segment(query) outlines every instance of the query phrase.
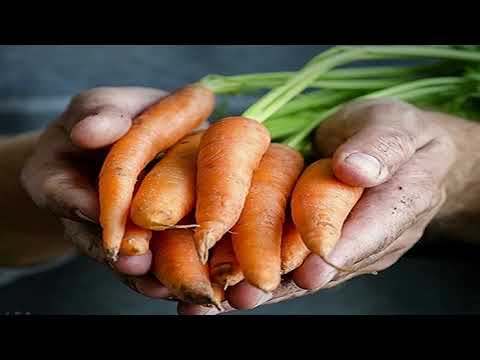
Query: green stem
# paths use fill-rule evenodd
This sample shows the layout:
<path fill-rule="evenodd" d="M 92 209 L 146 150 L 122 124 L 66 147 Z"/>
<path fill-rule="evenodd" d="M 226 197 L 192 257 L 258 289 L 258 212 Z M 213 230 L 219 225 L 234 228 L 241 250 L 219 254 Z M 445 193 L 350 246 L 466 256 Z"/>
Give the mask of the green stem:
<path fill-rule="evenodd" d="M 441 91 L 451 90 L 455 86 L 460 86 L 465 84 L 468 80 L 461 78 L 452 78 L 444 78 L 424 79 L 411 82 L 411 83 L 395 86 L 391 88 L 382 90 L 365 95 L 357 97 L 356 100 L 382 98 L 389 97 L 395 99 L 412 101 L 415 97 L 424 97 L 433 94 L 437 94 Z M 310 123 L 299 132 L 285 140 L 283 143 L 289 146 L 294 147 L 301 142 L 324 120 L 338 111 L 343 104 L 340 104 L 318 114 L 318 117 Z"/>
<path fill-rule="evenodd" d="M 389 82 L 397 81 L 400 82 L 405 80 L 405 77 L 425 75 L 432 75 L 439 72 L 452 71 L 458 69 L 458 64 L 452 64 L 447 62 L 443 62 L 438 64 L 417 66 L 381 66 L 335 69 L 320 75 L 310 87 L 337 88 L 360 88 L 370 89 L 393 85 Z M 274 72 L 270 73 L 257 73 L 231 76 L 227 76 L 211 74 L 206 76 L 199 81 L 201 83 L 217 94 L 240 94 L 254 91 L 262 89 L 267 89 L 282 85 L 296 74 L 295 72 Z M 331 80 L 341 80 L 334 82 Z"/>
<path fill-rule="evenodd" d="M 322 90 L 300 95 L 288 103 L 269 118 L 273 120 L 278 117 L 282 117 L 308 109 L 333 106 L 341 102 L 359 95 L 359 91 L 342 91 L 330 92 Z"/>
<path fill-rule="evenodd" d="M 479 62 L 480 60 L 480 53 L 469 50 L 462 50 L 444 47 L 432 46 L 419 46 L 390 45 L 386 46 L 340 46 L 341 48 L 346 50 L 361 49 L 368 54 L 389 57 L 420 57 L 427 58 L 459 60 Z"/>
<path fill-rule="evenodd" d="M 273 89 L 245 111 L 243 116 L 262 122 L 273 114 L 292 99 L 308 87 L 320 74 L 324 73 L 337 66 L 356 60 L 364 58 L 361 50 L 353 50 L 339 53 L 323 59 L 322 60 L 306 66 L 283 85 Z"/>
<path fill-rule="evenodd" d="M 300 113 L 292 115 L 288 115 L 281 117 L 268 119 L 264 123 L 265 126 L 270 132 L 272 140 L 274 140 L 292 135 L 300 131 L 318 116 L 318 111 L 304 111 Z"/>
<path fill-rule="evenodd" d="M 452 64 L 444 62 L 429 65 L 403 66 L 371 66 L 365 67 L 345 68 L 335 69 L 321 76 L 319 79 L 341 80 L 343 79 L 372 78 L 387 78 L 415 76 L 436 73 L 440 71 L 458 68 L 457 64 Z"/>
<path fill-rule="evenodd" d="M 440 77 L 436 78 L 433 78 L 416 80 L 406 83 L 398 85 L 385 89 L 374 92 L 360 97 L 360 99 L 368 99 L 373 98 L 393 96 L 397 94 L 401 94 L 418 88 L 433 86 L 463 84 L 470 81 L 466 79 L 461 77 Z"/>

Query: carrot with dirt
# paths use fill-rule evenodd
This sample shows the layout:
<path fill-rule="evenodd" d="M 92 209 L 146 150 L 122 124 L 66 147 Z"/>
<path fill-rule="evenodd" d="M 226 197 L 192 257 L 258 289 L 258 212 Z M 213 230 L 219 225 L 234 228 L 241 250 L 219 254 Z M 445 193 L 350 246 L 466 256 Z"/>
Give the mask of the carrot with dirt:
<path fill-rule="evenodd" d="M 198 162 L 197 217 L 198 227 L 195 232 L 195 241 L 202 261 L 206 262 L 209 250 L 229 229 L 238 219 L 239 213 L 243 209 L 253 173 L 255 160 L 261 152 L 259 147 L 253 150 L 248 146 L 256 136 L 244 131 L 238 133 L 245 146 L 239 146 L 234 136 L 237 132 L 236 124 L 227 124 L 235 119 L 240 129 L 238 118 L 230 118 L 220 121 L 218 127 L 209 128 L 199 148 L 209 148 L 204 157 L 199 156 Z M 284 85 L 276 86 L 242 114 L 245 123 L 256 121 L 261 123 L 275 115 L 287 104 L 306 89 L 312 86 L 318 78 L 334 68 L 355 61 L 401 58 L 435 58 L 473 62 L 480 62 L 480 53 L 466 49 L 454 49 L 450 47 L 426 46 L 419 47 L 409 46 L 359 46 L 343 46 L 330 49 L 318 55 L 310 61 L 299 71 L 274 83 Z M 319 116 L 310 117 L 310 113 L 302 126 L 288 133 L 289 137 L 283 143 L 299 150 L 301 145 L 319 123 L 337 111 L 344 102 L 336 96 L 325 99 L 326 93 L 322 91 L 290 108 L 295 110 L 296 116 L 271 119 L 270 127 L 293 121 L 295 117 L 301 115 L 296 110 L 314 110 Z M 418 84 L 403 84 L 402 77 L 406 69 L 393 69 L 394 73 L 400 76 L 392 81 L 377 81 L 373 87 L 381 89 L 373 93 L 368 93 L 372 84 L 362 78 L 365 73 L 358 77 L 358 81 L 331 84 L 331 89 L 358 90 L 369 94 L 359 97 L 354 93 L 349 93 L 346 99 L 398 96 L 397 91 L 409 98 L 424 97 L 426 92 L 430 94 L 439 92 L 436 82 L 425 80 L 424 89 Z M 229 83 L 229 78 L 206 77 L 200 82 L 214 91 L 231 93 L 248 91 L 252 81 L 261 80 L 254 88 L 271 88 L 271 76 L 276 74 L 268 74 L 264 82 L 258 75 L 253 74 L 246 80 L 247 85 Z M 465 81 L 457 79 L 436 79 L 448 84 L 465 85 Z M 339 215 L 334 215 L 340 223 L 345 211 L 341 210 Z M 343 69 L 341 74 L 353 74 L 353 69 Z M 392 75 L 392 69 L 380 68 L 387 73 Z M 231 142 L 231 146 L 221 139 L 225 137 Z M 301 151 L 310 155 L 310 150 L 306 148 Z M 278 135 L 271 134 L 275 140 L 279 140 Z M 331 246 L 334 242 L 332 237 L 329 241 Z M 417 71 L 406 71 L 411 75 Z M 220 146 L 215 145 L 215 140 L 219 141 Z M 427 88 L 426 83 L 433 86 Z M 458 91 L 458 86 L 452 89 Z M 227 137 L 225 132 L 231 132 Z M 210 178 L 215 178 L 210 184 Z M 374 69 L 375 74 L 379 69 Z"/>
<path fill-rule="evenodd" d="M 287 213 L 287 219 L 284 224 L 282 237 L 281 252 L 281 271 L 282 275 L 288 274 L 302 265 L 306 258 L 311 252 L 305 245 L 289 214 Z"/>
<path fill-rule="evenodd" d="M 127 220 L 125 231 L 121 244 L 119 254 L 125 256 L 136 256 L 144 254 L 149 250 L 149 246 L 150 240 L 152 236 L 152 231 L 147 229 L 142 228 L 138 226 L 129 220 Z"/>
<path fill-rule="evenodd" d="M 331 159 L 321 159 L 308 166 L 299 179 L 292 194 L 291 207 L 292 219 L 308 249 L 325 260 L 340 238 L 343 225 L 347 217 L 363 193 L 363 188 L 350 186 L 339 181 L 334 175 L 332 170 Z"/>
<path fill-rule="evenodd" d="M 252 184 L 239 220 L 232 230 L 232 238 L 234 251 L 246 280 L 251 284 L 267 292 L 274 290 L 279 285 L 281 278 L 281 251 L 282 231 L 287 203 L 296 181 L 304 166 L 304 160 L 299 152 L 287 146 L 280 144 L 271 144 L 253 175 Z"/>
<path fill-rule="evenodd" d="M 252 120 L 242 117 L 229 117 L 221 120 L 211 125 L 202 137 L 199 148 L 197 163 L 197 190 L 196 219 L 198 226 L 195 230 L 195 241 L 202 262 L 207 263 L 209 249 L 229 231 L 238 220 L 250 187 L 253 172 L 258 165 L 270 142 L 270 137 L 267 129 L 262 125 Z"/>
<path fill-rule="evenodd" d="M 232 242 L 231 235 L 227 233 L 212 249 L 212 252 L 209 261 L 210 276 L 212 283 L 217 285 L 224 289 L 230 286 L 234 286 L 235 285 L 244 279 L 243 274 L 234 252 Z"/>
<path fill-rule="evenodd" d="M 283 85 L 273 89 L 245 111 L 241 116 L 225 118 L 215 123 L 205 132 L 200 144 L 197 162 L 197 193 L 196 216 L 197 226 L 194 237 L 202 263 L 207 263 L 209 249 L 229 231 L 238 220 L 242 211 L 251 183 L 253 173 L 267 149 L 271 139 L 269 132 L 262 123 L 296 96 L 311 85 L 321 73 L 325 73 L 334 67 L 349 61 L 359 55 L 359 50 L 350 50 L 339 54 L 336 50 L 325 53 L 311 61 L 294 76 Z M 200 82 L 207 87 L 216 88 L 206 77 Z"/>
<path fill-rule="evenodd" d="M 213 306 L 215 306 L 220 309 L 221 309 L 221 304 L 225 299 L 225 290 L 219 285 L 213 283 L 212 286 L 214 297 L 214 301 L 216 305 Z"/>
<path fill-rule="evenodd" d="M 192 211 L 195 205 L 196 160 L 198 149 L 203 130 L 187 136 L 167 151 L 165 155 L 145 177 L 133 199 L 130 212 L 130 217 L 135 224 L 144 228 L 152 230 L 164 230 L 175 225 Z"/>
<path fill-rule="evenodd" d="M 189 229 L 171 229 L 153 233 L 151 248 L 153 255 L 152 271 L 154 275 L 163 285 L 167 287 L 174 297 L 182 301 L 200 305 L 213 304 L 219 307 L 218 298 L 218 290 L 215 292 L 209 279 L 208 266 L 201 263 L 197 253 L 193 239 L 193 232 Z"/>
<path fill-rule="evenodd" d="M 206 120 L 213 111 L 214 103 L 214 95 L 210 90 L 201 85 L 188 85 L 172 93 L 147 109 L 135 119 L 132 126 L 126 135 L 114 144 L 107 155 L 100 173 L 99 184 L 100 214 L 100 222 L 103 229 L 103 244 L 109 259 L 115 260 L 119 250 L 124 233 L 136 181 L 139 174 L 159 153 L 170 147 Z"/>
<path fill-rule="evenodd" d="M 152 231 L 138 226 L 129 219 L 127 221 L 125 228 L 125 232 L 122 240 L 120 249 L 118 254 L 125 256 L 136 256 L 145 254 L 149 249 L 149 245 L 152 235 Z M 147 169 L 142 170 L 137 179 L 134 189 L 134 196 L 138 190 L 139 186 L 145 177 Z"/>

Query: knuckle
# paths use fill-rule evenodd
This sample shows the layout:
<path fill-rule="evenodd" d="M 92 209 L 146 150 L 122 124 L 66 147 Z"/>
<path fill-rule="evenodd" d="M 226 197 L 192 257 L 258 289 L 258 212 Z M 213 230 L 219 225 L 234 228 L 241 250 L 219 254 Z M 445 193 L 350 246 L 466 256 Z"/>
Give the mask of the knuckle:
<path fill-rule="evenodd" d="M 404 131 L 392 128 L 378 128 L 379 134 L 372 146 L 374 152 L 379 155 L 382 159 L 387 161 L 390 160 L 394 161 L 400 158 L 410 157 L 415 151 L 415 145 L 411 135 Z"/>
<path fill-rule="evenodd" d="M 72 97 L 72 102 L 82 102 L 96 96 L 101 93 L 108 93 L 116 91 L 117 88 L 113 87 L 101 86 L 92 88 L 89 89 L 81 92 L 77 94 Z"/>
<path fill-rule="evenodd" d="M 68 108 L 70 111 L 74 110 L 83 109 L 85 106 L 90 107 L 94 107 L 101 104 L 104 99 L 112 97 L 118 90 L 114 87 L 110 87 L 103 86 L 99 87 L 95 87 L 81 92 L 73 96 L 70 101 Z"/>
<path fill-rule="evenodd" d="M 413 106 L 403 101 L 391 99 L 373 99 L 371 100 L 364 100 L 352 102 L 346 105 L 343 111 L 343 116 L 349 117 L 355 113 L 355 118 L 374 122 L 387 119 L 388 120 L 401 118 L 403 120 L 417 120 L 417 109 Z"/>

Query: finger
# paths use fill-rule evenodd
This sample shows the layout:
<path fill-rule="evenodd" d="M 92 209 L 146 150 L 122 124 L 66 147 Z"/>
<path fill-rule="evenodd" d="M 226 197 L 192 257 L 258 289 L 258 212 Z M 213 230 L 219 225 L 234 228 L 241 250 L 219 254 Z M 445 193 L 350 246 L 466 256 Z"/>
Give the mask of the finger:
<path fill-rule="evenodd" d="M 297 286 L 291 277 L 287 279 L 283 280 L 278 288 L 274 290 L 272 294 L 272 298 L 263 304 L 272 304 L 285 301 L 294 299 L 312 293 Z"/>
<path fill-rule="evenodd" d="M 442 188 L 442 182 L 454 160 L 453 144 L 446 141 L 433 141 L 416 153 L 410 161 L 400 168 L 395 177 L 383 184 L 366 190 L 360 200 L 352 211 L 344 225 L 341 238 L 329 257 L 328 261 L 342 268 L 353 268 L 368 257 L 370 262 L 381 256 L 383 251 L 402 235 L 405 231 L 413 226 L 432 209 L 438 208 L 445 198 Z M 328 265 L 317 256 L 312 254 L 307 258 L 302 266 L 294 272 L 294 279 L 298 286 L 305 289 L 317 289 L 322 287 L 336 276 L 337 270 Z"/>
<path fill-rule="evenodd" d="M 172 296 L 167 288 L 163 285 L 155 278 L 152 276 L 141 276 L 143 277 L 136 278 L 134 282 L 136 288 L 138 292 L 145 296 L 156 299 L 166 299 Z"/>
<path fill-rule="evenodd" d="M 349 132 L 347 139 L 334 151 L 332 164 L 335 175 L 341 180 L 354 186 L 369 187 L 376 186 L 390 179 L 395 172 L 413 156 L 416 151 L 434 139 L 442 136 L 441 130 L 432 122 L 424 121 L 421 111 L 405 103 L 388 100 L 377 100 L 350 104 L 328 121 L 332 123 L 320 126 L 316 135 L 325 137 L 326 130 L 336 126 L 349 126 Z"/>
<path fill-rule="evenodd" d="M 257 301 L 257 306 L 276 303 L 292 299 L 309 294 L 313 292 L 302 289 L 295 284 L 292 279 L 286 279 L 281 282 L 278 288 L 274 290 L 270 296 L 266 297 L 266 301 L 263 300 Z M 222 303 L 222 310 L 220 311 L 214 308 L 184 303 L 179 303 L 178 310 L 180 314 L 189 315 L 214 315 L 226 313 L 237 310 L 226 301 Z M 252 306 L 253 301 L 249 303 L 248 306 Z"/>
<path fill-rule="evenodd" d="M 66 219 L 60 219 L 64 227 L 64 234 L 66 239 L 72 242 L 81 253 L 101 263 L 105 263 L 105 255 L 101 240 L 101 228 L 97 225 L 79 222 Z"/>
<path fill-rule="evenodd" d="M 222 311 L 213 306 L 205 306 L 192 304 L 183 302 L 179 302 L 177 306 L 177 313 L 180 315 L 188 315 L 192 316 L 199 315 L 216 315 L 234 310 L 226 301 L 222 303 Z"/>
<path fill-rule="evenodd" d="M 98 222 L 99 208 L 97 192 L 89 175 L 92 170 L 88 165 L 92 161 L 87 158 L 83 158 L 81 153 L 68 140 L 60 126 L 56 123 L 50 126 L 41 137 L 36 151 L 26 163 L 21 175 L 21 182 L 37 206 L 48 209 L 58 216 L 78 221 L 85 221 Z"/>
<path fill-rule="evenodd" d="M 393 242 L 385 249 L 379 253 L 364 259 L 356 263 L 355 267 L 356 269 L 354 273 L 337 273 L 333 278 L 331 282 L 337 284 L 363 274 L 375 274 L 389 267 L 399 260 L 401 256 L 414 246 L 417 240 L 421 238 L 426 228 L 438 211 L 446 198 L 446 192 L 442 190 L 442 196 L 438 204 L 429 211 L 420 216 L 416 224 L 403 233 L 400 237 Z"/>
<path fill-rule="evenodd" d="M 113 143 L 121 137 L 129 130 L 132 120 L 141 112 L 146 108 L 165 96 L 165 92 L 157 89 L 136 87 L 100 87 L 85 92 L 73 98 L 69 107 L 62 117 L 66 132 L 70 135 L 73 144 L 86 149 L 94 149 L 106 146 Z"/>
<path fill-rule="evenodd" d="M 234 286 L 227 289 L 225 296 L 229 303 L 233 308 L 240 309 L 251 309 L 256 307 L 266 302 L 272 298 L 272 294 L 264 291 L 250 284 L 245 280 Z"/>
<path fill-rule="evenodd" d="M 152 254 L 150 250 L 146 253 L 141 255 L 135 256 L 119 256 L 118 260 L 114 264 L 115 269 L 120 272 L 129 275 L 137 276 L 146 274 L 150 270 L 152 259 Z"/>
<path fill-rule="evenodd" d="M 359 276 L 364 275 L 376 275 L 380 272 L 386 269 L 396 263 L 404 254 L 408 249 L 401 248 L 394 251 L 390 252 L 385 251 L 385 255 L 384 255 L 378 259 L 373 263 L 363 268 L 359 267 L 355 272 L 346 274 L 344 273 L 338 274 L 329 282 L 322 287 L 325 288 L 331 288 L 339 285 L 347 281 Z"/>
<path fill-rule="evenodd" d="M 150 275 L 137 276 L 133 276 L 127 275 L 113 271 L 114 276 L 119 279 L 122 283 L 137 293 L 151 298 L 156 299 L 172 300 L 172 296 L 166 287 L 165 287 L 154 278 Z"/>

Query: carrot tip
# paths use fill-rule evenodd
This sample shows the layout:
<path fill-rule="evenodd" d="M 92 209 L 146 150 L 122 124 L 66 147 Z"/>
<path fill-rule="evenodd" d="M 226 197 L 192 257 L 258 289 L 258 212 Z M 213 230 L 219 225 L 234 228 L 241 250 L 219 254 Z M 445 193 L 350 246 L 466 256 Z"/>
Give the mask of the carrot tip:
<path fill-rule="evenodd" d="M 118 256 L 119 248 L 112 248 L 110 249 L 105 249 L 105 255 L 107 260 L 112 262 L 116 262 L 118 260 Z"/>
<path fill-rule="evenodd" d="M 197 248 L 198 254 L 202 263 L 203 264 L 207 264 L 208 260 L 209 250 L 214 245 L 216 240 L 213 234 L 208 233 L 204 235 L 203 235 L 201 239 L 201 241 L 197 242 Z"/>

